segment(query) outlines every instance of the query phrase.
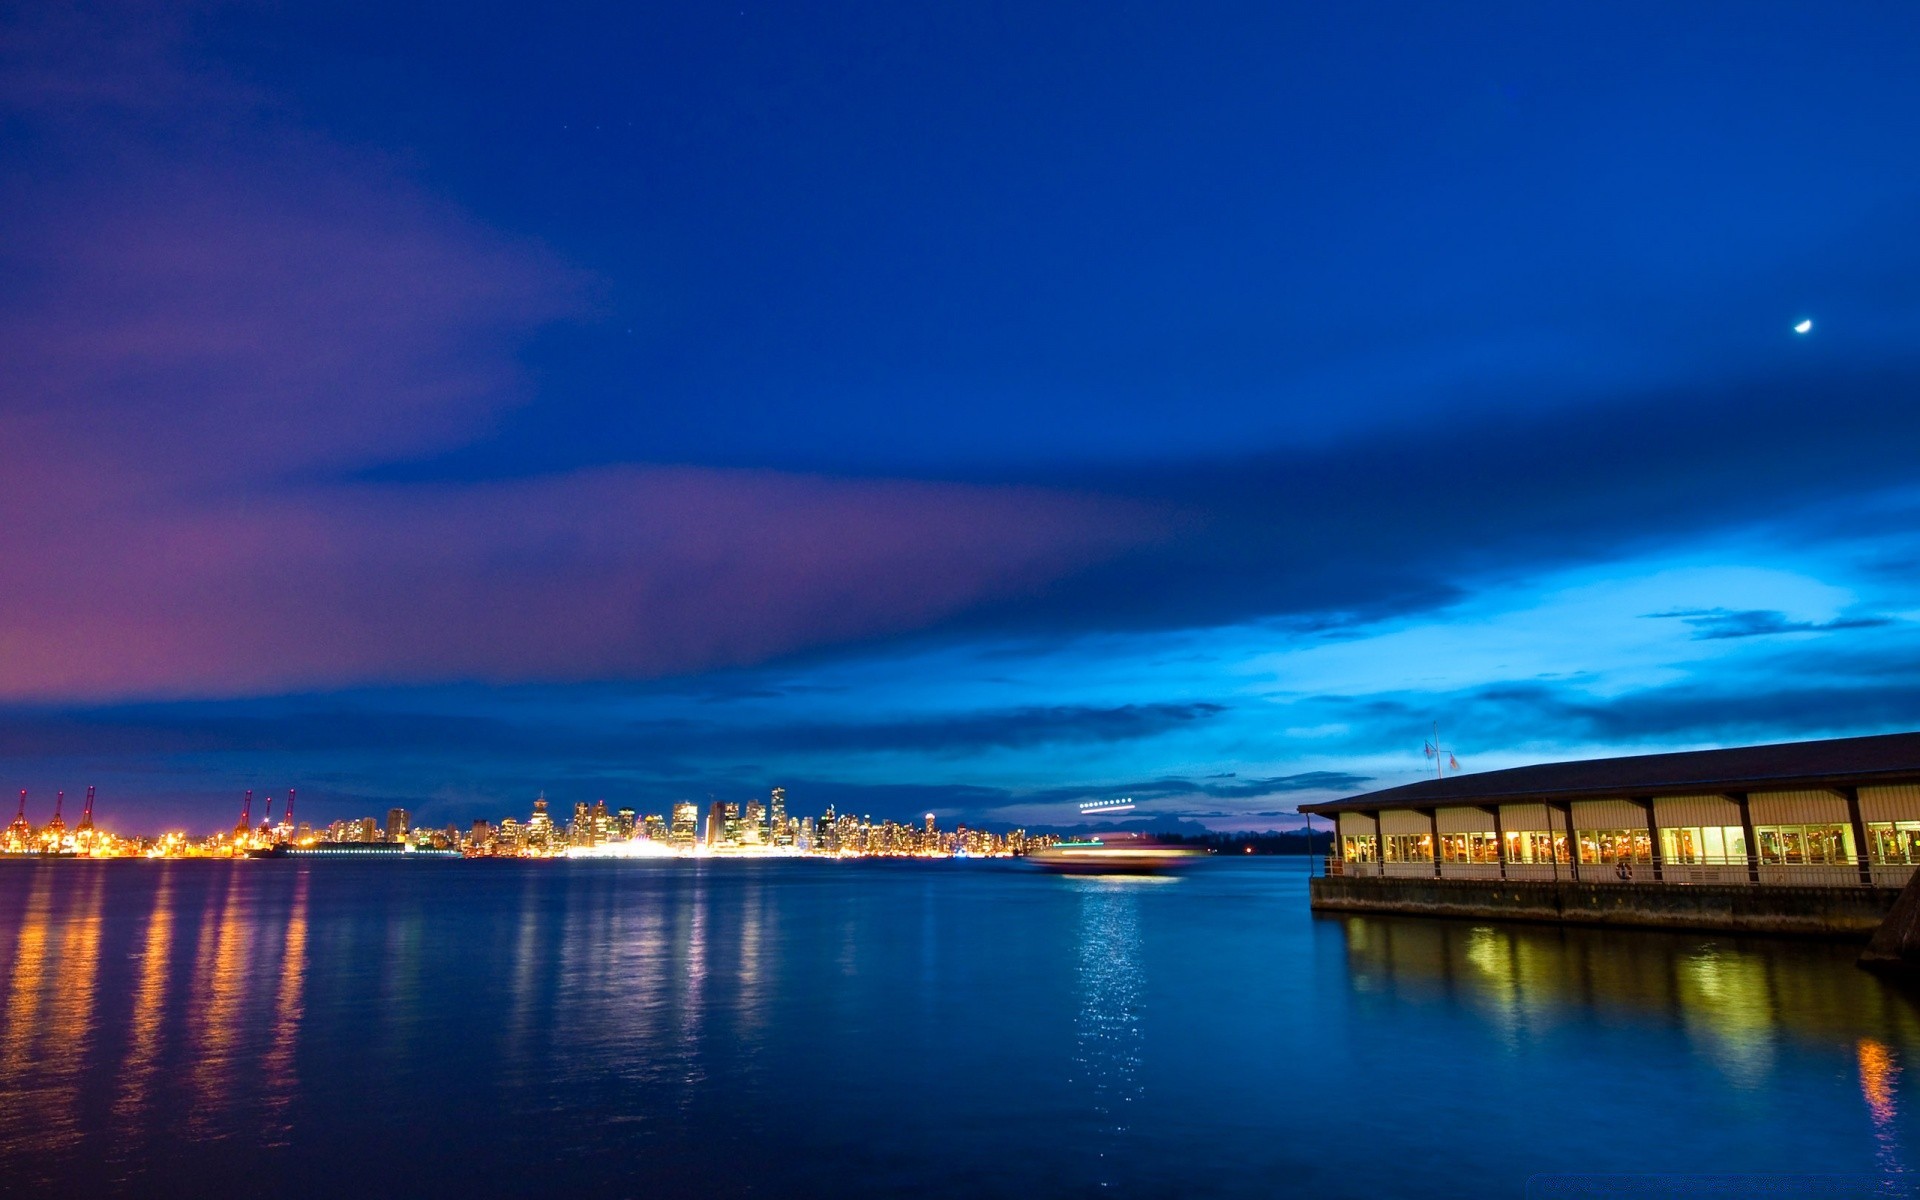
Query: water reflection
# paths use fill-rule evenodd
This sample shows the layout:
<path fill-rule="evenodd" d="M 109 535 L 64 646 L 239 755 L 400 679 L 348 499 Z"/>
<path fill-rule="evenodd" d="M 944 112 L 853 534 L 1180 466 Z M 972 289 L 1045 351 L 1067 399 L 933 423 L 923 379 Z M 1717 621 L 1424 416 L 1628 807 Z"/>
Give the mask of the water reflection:
<path fill-rule="evenodd" d="M 216 1136 L 227 1113 L 239 1063 L 236 1054 L 245 994 L 251 982 L 251 973 L 245 969 L 249 924 L 244 908 L 244 871 L 239 863 L 228 866 L 224 895 L 215 909 L 212 889 L 209 893 L 209 910 L 202 923 L 200 951 L 194 977 L 194 994 L 206 999 L 197 1009 L 199 1018 L 193 1037 L 193 1080 L 195 1095 L 189 1123 L 196 1137 Z"/>
<path fill-rule="evenodd" d="M 295 882 L 295 891 L 283 943 L 276 1007 L 267 1022 L 269 1048 L 264 1060 L 265 1086 L 263 1101 L 267 1145 L 285 1145 L 291 1133 L 288 1111 L 296 1092 L 295 1055 L 304 1011 L 309 871 L 302 869 Z"/>
<path fill-rule="evenodd" d="M 1900 1072 L 1891 1047 L 1870 1038 L 1861 1038 L 1856 1049 L 1862 1092 L 1872 1120 L 1878 1164 L 1885 1173 L 1897 1175 L 1904 1172 L 1896 1121 L 1895 1088 Z"/>
<path fill-rule="evenodd" d="M 1124 1147 L 1143 1090 L 1140 1078 L 1142 1052 L 1141 1001 L 1143 979 L 1139 914 L 1141 890 L 1160 881 L 1125 877 L 1094 877 L 1070 881 L 1079 892 L 1077 996 L 1074 1055 L 1077 1081 L 1084 1089 L 1093 1124 L 1092 1150 L 1099 1160 L 1099 1182 L 1104 1188 L 1119 1180 Z"/>
<path fill-rule="evenodd" d="M 173 901 L 172 864 L 161 864 L 153 907 L 149 915 L 141 949 L 139 979 L 133 1002 L 129 1045 L 120 1078 L 121 1090 L 113 1109 L 116 1122 L 136 1122 L 146 1118 L 159 1058 L 161 1034 L 165 1015 L 173 933 Z"/>
<path fill-rule="evenodd" d="M 701 1027 L 704 1013 L 708 971 L 708 941 L 707 918 L 708 899 L 707 872 L 699 869 L 695 874 L 691 902 L 684 917 L 686 932 L 684 936 L 686 970 L 681 998 L 677 1041 L 681 1108 L 684 1113 L 698 1086 L 705 1081 L 704 1059 L 699 1053 Z"/>
<path fill-rule="evenodd" d="M 39 1012 L 45 992 L 43 974 L 46 968 L 49 936 L 49 913 L 52 891 L 52 870 L 35 870 L 35 877 L 17 938 L 9 981 L 5 1028 L 0 1034 L 4 1039 L 4 1049 L 0 1051 L 0 1075 L 13 1078 L 31 1058 L 39 1040 Z"/>
<path fill-rule="evenodd" d="M 1417 1000 L 1437 991 L 1504 1029 L 1524 1033 L 1587 1020 L 1595 1010 L 1659 1016 L 1670 1020 L 1718 1051 L 1750 1057 L 1731 1066 L 1738 1073 L 1763 1070 L 1773 1051 L 1766 1044 L 1781 1036 L 1848 1044 L 1864 1030 L 1877 1031 L 1892 1044 L 1920 1044 L 1920 1012 L 1906 994 L 1864 975 L 1852 966 L 1858 948 L 1763 940 L 1716 939 L 1654 932 L 1483 925 L 1453 921 L 1352 916 L 1335 919 L 1344 927 L 1347 958 L 1356 988 Z"/>
<path fill-rule="evenodd" d="M 102 869 L 96 865 L 79 884 L 80 898 L 75 910 L 67 916 L 42 1018 L 47 1045 L 37 1066 L 42 1079 L 31 1100 L 42 1148 L 56 1149 L 70 1145 L 80 1137 L 78 1099 L 86 1061 L 97 1038 L 94 1007 L 101 936 Z"/>

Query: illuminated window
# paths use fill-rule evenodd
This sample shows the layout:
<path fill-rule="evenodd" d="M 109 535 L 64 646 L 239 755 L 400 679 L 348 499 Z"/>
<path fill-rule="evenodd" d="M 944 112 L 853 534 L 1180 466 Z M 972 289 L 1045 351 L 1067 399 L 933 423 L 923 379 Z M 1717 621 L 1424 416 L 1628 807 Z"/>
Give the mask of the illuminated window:
<path fill-rule="evenodd" d="M 1652 847 L 1650 835 L 1646 829 L 1618 829 L 1614 830 L 1579 830 L 1577 835 L 1579 846 L 1580 862 L 1584 864 L 1652 863 Z"/>
<path fill-rule="evenodd" d="M 1539 831 L 1521 831 L 1506 833 L 1508 862 L 1515 863 L 1544 865 L 1570 862 L 1565 836 Z"/>
<path fill-rule="evenodd" d="M 1347 836 L 1343 838 L 1343 856 L 1345 861 L 1370 863 L 1378 861 L 1376 836 L 1370 834 Z"/>
<path fill-rule="evenodd" d="M 1757 827 L 1755 833 L 1760 863 L 1770 865 L 1803 865 L 1842 864 L 1854 861 L 1854 848 L 1851 830 L 1847 825 L 1781 825 Z"/>
<path fill-rule="evenodd" d="M 1743 830 L 1739 826 L 1666 828 L 1661 830 L 1663 857 L 1667 862 L 1685 865 L 1720 865 L 1746 862 L 1747 851 Z"/>
<path fill-rule="evenodd" d="M 1873 862 L 1885 865 L 1899 865 L 1920 863 L 1920 821 L 1869 823 L 1867 827 L 1869 850 Z"/>
<path fill-rule="evenodd" d="M 1432 845 L 1431 836 L 1426 834 L 1391 834 L 1386 837 L 1385 862 L 1409 862 L 1432 863 Z"/>

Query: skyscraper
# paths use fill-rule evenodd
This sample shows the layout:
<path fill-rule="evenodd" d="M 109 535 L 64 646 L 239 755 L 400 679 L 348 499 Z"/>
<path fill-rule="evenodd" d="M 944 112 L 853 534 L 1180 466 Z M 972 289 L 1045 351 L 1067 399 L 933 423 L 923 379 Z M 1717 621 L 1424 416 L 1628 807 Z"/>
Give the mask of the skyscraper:
<path fill-rule="evenodd" d="M 389 810 L 386 821 L 386 841 L 391 842 L 404 842 L 410 829 L 409 813 L 403 808 L 396 807 Z"/>
<path fill-rule="evenodd" d="M 554 836 L 553 824 L 548 811 L 548 802 L 542 793 L 534 803 L 532 815 L 527 825 L 526 844 L 535 849 L 545 850 L 551 846 Z"/>
<path fill-rule="evenodd" d="M 769 818 L 769 843 L 776 845 L 792 845 L 793 838 L 788 826 L 785 791 L 783 787 L 774 787 L 771 792 Z"/>
<path fill-rule="evenodd" d="M 697 842 L 699 814 L 698 806 L 693 802 L 684 800 L 675 803 L 671 811 L 670 839 L 673 844 L 690 847 Z"/>

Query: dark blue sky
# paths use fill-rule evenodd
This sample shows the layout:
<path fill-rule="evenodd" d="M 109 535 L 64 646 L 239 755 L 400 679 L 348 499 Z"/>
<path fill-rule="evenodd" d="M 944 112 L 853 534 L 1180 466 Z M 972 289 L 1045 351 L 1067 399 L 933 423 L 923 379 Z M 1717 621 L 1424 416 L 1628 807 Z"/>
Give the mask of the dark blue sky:
<path fill-rule="evenodd" d="M 1068 7 L 589 8 L 479 15 L 469 6 L 7 7 L 0 79 L 0 463 L 9 594 L 0 598 L 0 758 L 14 787 L 102 787 L 127 825 L 223 822 L 236 789 L 299 787 L 316 820 L 406 803 L 431 821 L 522 811 L 533 791 L 659 809 L 677 795 L 747 795 L 784 781 L 799 806 L 1042 823 L 1079 797 L 1127 794 L 1214 825 L 1277 825 L 1301 798 L 1412 777 L 1432 720 L 1471 770 L 1571 754 L 1913 728 L 1920 687 L 1915 384 L 1920 381 L 1920 14 L 1909 5 Z"/>

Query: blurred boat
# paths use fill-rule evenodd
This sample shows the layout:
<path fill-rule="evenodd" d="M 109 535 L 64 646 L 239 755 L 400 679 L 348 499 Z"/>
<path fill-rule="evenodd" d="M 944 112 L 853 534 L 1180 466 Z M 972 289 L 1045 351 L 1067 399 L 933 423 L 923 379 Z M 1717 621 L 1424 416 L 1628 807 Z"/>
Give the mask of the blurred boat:
<path fill-rule="evenodd" d="M 1026 856 L 1029 862 L 1048 871 L 1070 874 L 1156 874 L 1189 866 L 1209 855 L 1206 848 L 1169 842 L 1144 833 L 1119 832 L 1092 834 L 1032 851 Z"/>

